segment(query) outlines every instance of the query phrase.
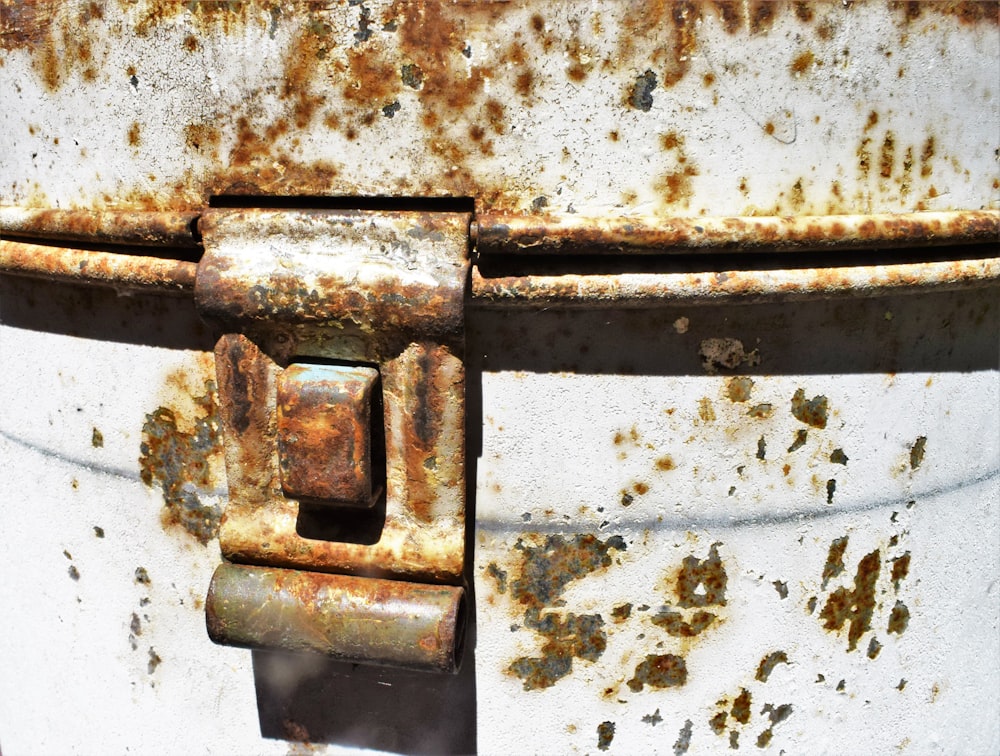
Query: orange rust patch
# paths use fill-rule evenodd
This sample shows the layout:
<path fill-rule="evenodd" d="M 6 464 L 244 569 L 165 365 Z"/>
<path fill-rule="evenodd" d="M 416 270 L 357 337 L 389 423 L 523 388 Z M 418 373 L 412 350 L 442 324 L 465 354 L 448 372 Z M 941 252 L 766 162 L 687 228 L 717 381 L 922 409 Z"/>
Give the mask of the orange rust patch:
<path fill-rule="evenodd" d="M 133 122 L 129 128 L 127 134 L 127 140 L 129 145 L 133 147 L 137 147 L 140 145 L 141 141 L 140 127 L 138 122 Z"/>
<path fill-rule="evenodd" d="M 880 175 L 884 178 L 890 178 L 893 172 L 895 157 L 895 138 L 892 132 L 888 131 L 884 139 L 880 156 Z"/>
<path fill-rule="evenodd" d="M 769 30 L 773 24 L 777 9 L 776 4 L 771 0 L 756 0 L 750 3 L 749 14 L 749 27 L 752 34 L 756 34 L 765 32 Z"/>
<path fill-rule="evenodd" d="M 806 72 L 813 64 L 815 59 L 814 55 L 811 51 L 807 50 L 800 53 L 794 57 L 789 67 L 790 72 L 794 75 L 799 76 Z"/>
<path fill-rule="evenodd" d="M 887 631 L 898 635 L 903 633 L 907 629 L 910 616 L 909 611 L 905 604 L 897 600 L 890 614 Z"/>
<path fill-rule="evenodd" d="M 203 395 L 188 394 L 191 409 L 160 407 L 146 417 L 143 427 L 139 461 L 141 479 L 148 486 L 158 485 L 162 491 L 164 504 L 160 519 L 165 527 L 179 526 L 203 545 L 217 535 L 221 514 L 219 505 L 203 503 L 200 497 L 216 488 L 216 471 L 221 467 L 222 447 L 219 424 L 215 382 L 205 378 Z M 190 392 L 190 380 L 184 373 L 175 373 L 168 378 L 168 384 L 173 384 L 178 392 Z"/>
<path fill-rule="evenodd" d="M 640 692 L 645 685 L 656 688 L 676 687 L 684 685 L 687 679 L 687 670 L 685 661 L 682 657 L 670 654 L 662 655 L 647 655 L 644 660 L 636 667 L 633 678 L 628 681 L 628 687 L 634 692 Z"/>
<path fill-rule="evenodd" d="M 653 624 L 665 630 L 670 636 L 689 638 L 696 636 L 709 627 L 718 617 L 714 614 L 701 610 L 693 613 L 689 621 L 685 621 L 682 614 L 666 608 L 651 618 Z"/>
<path fill-rule="evenodd" d="M 703 560 L 691 555 L 684 559 L 676 577 L 675 592 L 679 606 L 685 608 L 698 608 L 715 605 L 726 606 L 727 573 L 718 553 L 719 543 L 711 545 L 708 556 Z"/>
<path fill-rule="evenodd" d="M 871 627 L 871 620 L 875 605 L 875 588 L 880 569 L 880 552 L 876 550 L 863 557 L 859 563 L 855 577 L 853 591 L 842 586 L 830 594 L 820 615 L 825 629 L 835 631 L 842 629 L 845 623 L 849 625 L 848 634 L 848 651 L 854 650 L 859 640 Z"/>
<path fill-rule="evenodd" d="M 901 556 L 893 559 L 893 565 L 891 573 L 891 577 L 895 590 L 899 590 L 899 583 L 906 578 L 909 572 L 910 562 L 911 557 L 909 550 Z"/>
<path fill-rule="evenodd" d="M 755 675 L 755 679 L 762 682 L 767 682 L 770 675 L 778 664 L 789 664 L 787 653 L 783 651 L 776 651 L 762 658 Z"/>
<path fill-rule="evenodd" d="M 791 409 L 793 416 L 801 422 L 821 429 L 826 427 L 828 415 L 828 401 L 825 396 L 819 395 L 807 400 L 803 389 L 799 388 L 793 396 L 791 403 Z"/>
<path fill-rule="evenodd" d="M 661 471 L 669 471 L 675 469 L 676 465 L 672 458 L 668 454 L 656 460 L 656 468 Z"/>
<path fill-rule="evenodd" d="M 731 402 L 740 403 L 748 401 L 750 397 L 754 383 L 750 377 L 744 376 L 739 376 L 728 379 L 726 386 L 726 395 Z"/>
<path fill-rule="evenodd" d="M 927 178 L 931 176 L 933 172 L 932 160 L 935 154 L 935 137 L 929 136 L 925 142 L 921 154 L 921 167 L 920 174 L 922 178 Z"/>
<path fill-rule="evenodd" d="M 549 535 L 540 546 L 528 546 L 520 538 L 514 548 L 522 553 L 520 572 L 510 585 L 512 599 L 525 606 L 524 625 L 544 638 L 540 656 L 516 658 L 508 667 L 508 672 L 521 679 L 525 690 L 548 688 L 571 672 L 574 658 L 596 661 L 606 649 L 606 634 L 603 628 L 604 622 L 600 615 L 577 615 L 569 612 L 563 619 L 555 612 L 543 612 L 543 607 L 555 603 L 568 584 L 612 564 L 611 550 L 624 551 L 627 545 L 619 535 L 600 542 L 594 535 L 579 535 L 572 539 Z M 627 616 L 628 609 L 618 613 Z"/>
<path fill-rule="evenodd" d="M 698 415 L 703 422 L 714 422 L 716 419 L 716 414 L 712 405 L 711 400 L 707 397 L 703 397 L 699 401 Z"/>

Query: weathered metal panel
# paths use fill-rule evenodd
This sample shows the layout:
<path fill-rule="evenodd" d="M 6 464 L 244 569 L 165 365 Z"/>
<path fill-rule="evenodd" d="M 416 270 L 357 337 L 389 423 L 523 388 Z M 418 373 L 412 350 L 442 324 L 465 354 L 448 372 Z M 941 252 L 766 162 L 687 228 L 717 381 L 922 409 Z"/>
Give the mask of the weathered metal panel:
<path fill-rule="evenodd" d="M 1000 525 L 1000 312 L 997 286 L 973 291 L 721 307 L 662 306 L 637 310 L 475 310 L 470 320 L 470 373 L 481 374 L 475 569 L 478 616 L 477 669 L 480 697 L 479 739 L 484 751 L 611 753 L 716 753 L 733 749 L 779 753 L 993 753 L 1000 744 L 997 685 L 1000 674 L 1000 600 L 997 595 Z"/>
<path fill-rule="evenodd" d="M 996 130 L 968 127 L 1000 120 L 998 8 L 993 2 L 636 2 L 595 5 L 587 0 L 550 3 L 509 2 L 224 3 L 122 2 L 22 3 L 4 0 L 0 34 L 3 98 L 0 127 L 6 178 L 0 186 L 0 204 L 40 208 L 182 210 L 202 208 L 216 194 L 462 196 L 475 198 L 478 210 L 550 215 L 729 216 L 964 210 L 997 208 Z"/>
<path fill-rule="evenodd" d="M 291 753 L 371 747 L 396 752 L 836 752 L 1000 752 L 1000 607 L 996 577 L 1000 569 L 1000 361 L 996 252 L 981 247 L 849 260 L 725 271 L 726 264 L 589 262 L 576 271 L 547 259 L 496 263 L 490 252 L 663 252 L 809 250 L 989 242 L 997 227 L 1000 22 L 997 3 L 798 2 L 470 3 L 0 3 L 0 234 L 0 270 L 111 286 L 111 290 L 0 276 L 0 457 L 3 611 L 0 615 L 0 744 L 7 753 L 121 751 Z M 153 258 L 131 245 L 175 245 L 197 255 L 196 216 L 216 224 L 217 195 L 308 195 L 300 204 L 331 209 L 354 195 L 471 197 L 482 258 L 465 308 L 416 298 L 417 310 L 446 331 L 469 318 L 468 455 L 475 488 L 470 597 L 476 611 L 460 676 L 420 676 L 216 647 L 204 636 L 202 599 L 214 566 L 227 489 L 221 438 L 250 417 L 220 405 L 210 352 L 219 334 L 196 319 L 190 299 L 144 297 L 142 290 L 191 292 L 195 263 Z M 421 542 L 387 517 L 380 547 L 335 545 L 303 535 L 294 505 L 280 505 L 265 524 L 252 497 L 277 487 L 281 470 L 259 447 L 236 461 L 251 499 L 230 502 L 226 553 L 254 558 L 274 544 L 279 563 L 329 569 L 459 580 L 462 528 L 424 529 Z M 315 341 L 337 311 L 379 317 L 402 337 L 411 304 L 374 285 L 372 300 L 314 298 L 316 330 L 274 329 L 304 315 L 291 273 L 244 302 L 215 298 L 222 319 L 254 316 L 278 358 L 250 354 L 260 388 L 273 389 L 275 369 Z M 408 456 L 389 485 L 426 489 L 449 470 L 429 467 L 426 438 L 403 421 L 420 413 L 427 381 L 403 379 L 440 359 L 456 382 L 466 378 L 453 353 L 416 344 L 382 375 L 399 411 L 386 415 L 387 441 Z M 466 439 L 453 402 L 435 411 L 460 449 Z M 267 435 L 271 396 L 253 394 L 258 430 Z M 344 356 L 371 356 L 360 340 Z"/>

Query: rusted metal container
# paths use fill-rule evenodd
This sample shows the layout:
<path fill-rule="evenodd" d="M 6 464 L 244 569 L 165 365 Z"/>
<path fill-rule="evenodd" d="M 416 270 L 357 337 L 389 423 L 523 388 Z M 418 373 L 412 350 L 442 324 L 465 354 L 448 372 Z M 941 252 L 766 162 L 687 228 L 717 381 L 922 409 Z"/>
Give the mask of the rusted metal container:
<path fill-rule="evenodd" d="M 306 753 L 371 749 L 400 753 L 995 753 L 1000 751 L 1000 252 L 1000 81 L 1000 11 L 996 2 L 382 2 L 318 3 L 0 2 L 0 517 L 3 612 L 0 618 L 0 745 L 4 753 Z"/>

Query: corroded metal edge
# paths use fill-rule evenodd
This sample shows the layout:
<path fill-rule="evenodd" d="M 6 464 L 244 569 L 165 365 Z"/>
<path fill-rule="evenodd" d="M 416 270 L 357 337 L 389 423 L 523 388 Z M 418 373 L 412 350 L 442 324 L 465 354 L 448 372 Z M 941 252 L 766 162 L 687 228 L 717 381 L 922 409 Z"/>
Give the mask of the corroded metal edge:
<path fill-rule="evenodd" d="M 302 326 L 314 326 L 321 331 L 352 331 L 374 362 L 414 338 L 445 340 L 462 330 L 470 215 L 466 213 L 342 210 L 220 210 L 206 212 L 198 222 L 207 249 L 199 265 L 196 298 L 202 313 L 241 333 L 258 326 L 267 332 L 282 324 L 302 333 Z M 330 356 L 329 340 L 316 331 L 300 341 L 323 340 L 325 353 Z"/>
<path fill-rule="evenodd" d="M 52 246 L 4 240 L 0 240 L 0 274 L 10 274 L 75 283 L 95 284 L 128 290 L 145 290 L 162 294 L 190 294 L 194 289 L 197 267 L 195 263 L 180 260 Z"/>
<path fill-rule="evenodd" d="M 1000 258 L 894 264 L 890 265 L 774 270 L 685 273 L 631 273 L 600 275 L 544 275 L 485 277 L 478 266 L 472 270 L 471 303 L 483 307 L 558 307 L 647 306 L 677 302 L 696 304 L 744 303 L 844 296 L 872 296 L 889 293 L 920 293 L 928 291 L 995 285 L 1000 281 Z"/>
<path fill-rule="evenodd" d="M 252 648 L 318 652 L 342 661 L 451 673 L 456 672 L 460 663 L 466 617 L 463 588 L 238 565 L 223 563 L 215 570 L 206 601 L 206 624 L 210 638 L 216 643 Z"/>
<path fill-rule="evenodd" d="M 505 214 L 478 214 L 476 226 L 476 251 L 483 255 L 504 254 L 661 254 L 673 252 L 777 252 L 905 247 L 987 243 L 1000 240 L 1000 211 L 962 211 L 856 215 L 669 218 L 616 216 L 599 218 L 569 215 L 540 218 L 536 216 Z"/>
<path fill-rule="evenodd" d="M 194 230 L 199 212 L 83 210 L 36 209 L 13 206 L 0 206 L 0 235 L 13 235 L 31 238 L 143 246 L 192 247 L 198 242 Z"/>

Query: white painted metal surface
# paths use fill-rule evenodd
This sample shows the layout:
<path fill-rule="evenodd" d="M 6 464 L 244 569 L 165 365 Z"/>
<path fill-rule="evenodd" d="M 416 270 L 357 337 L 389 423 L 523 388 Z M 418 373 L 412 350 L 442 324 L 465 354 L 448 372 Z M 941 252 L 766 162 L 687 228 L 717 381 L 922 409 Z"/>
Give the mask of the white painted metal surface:
<path fill-rule="evenodd" d="M 213 646 L 206 637 L 201 601 L 220 553 L 213 533 L 227 490 L 214 411 L 210 334 L 189 301 L 0 276 L 0 747 L 4 754 L 445 752 L 520 753 L 718 753 L 735 748 L 772 753 L 1000 753 L 1000 309 L 996 287 L 761 304 L 663 302 L 636 309 L 468 309 L 469 472 L 476 482 L 469 576 L 476 607 L 463 670 L 455 678 L 402 673 Z M 477 212 L 557 216 L 755 216 L 997 209 L 998 29 L 994 3 L 794 3 L 498 4 L 175 4 L 139 3 L 0 3 L 0 205 L 30 208 L 201 211 L 215 195 L 471 196 Z M 705 275 L 707 301 L 726 283 Z"/>

